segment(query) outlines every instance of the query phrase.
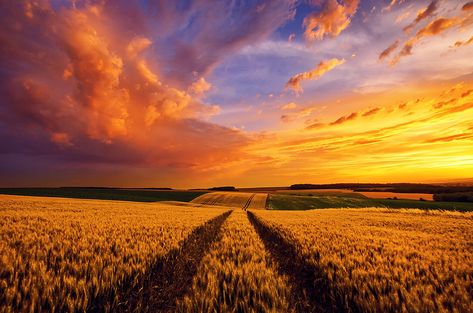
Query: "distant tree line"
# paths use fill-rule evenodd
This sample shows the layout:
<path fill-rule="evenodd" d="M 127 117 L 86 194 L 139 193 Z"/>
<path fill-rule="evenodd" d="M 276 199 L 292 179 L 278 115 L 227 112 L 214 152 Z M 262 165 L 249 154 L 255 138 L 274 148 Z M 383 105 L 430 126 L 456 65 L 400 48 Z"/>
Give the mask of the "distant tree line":
<path fill-rule="evenodd" d="M 432 198 L 436 201 L 449 202 L 473 202 L 473 192 L 467 193 L 469 192 L 460 193 L 462 192 L 459 192 L 455 193 L 446 193 L 434 194 Z"/>
<path fill-rule="evenodd" d="M 453 186 L 437 185 L 423 184 L 401 183 L 384 184 L 368 183 L 337 183 L 335 184 L 295 184 L 290 186 L 290 189 L 294 190 L 317 189 L 349 189 L 360 192 L 367 191 L 380 191 L 402 193 L 420 193 L 437 194 L 473 192 L 473 186 Z"/>
<path fill-rule="evenodd" d="M 233 186 L 222 186 L 220 187 L 213 187 L 208 189 L 208 190 L 217 191 L 238 191 L 238 189 L 237 189 Z"/>

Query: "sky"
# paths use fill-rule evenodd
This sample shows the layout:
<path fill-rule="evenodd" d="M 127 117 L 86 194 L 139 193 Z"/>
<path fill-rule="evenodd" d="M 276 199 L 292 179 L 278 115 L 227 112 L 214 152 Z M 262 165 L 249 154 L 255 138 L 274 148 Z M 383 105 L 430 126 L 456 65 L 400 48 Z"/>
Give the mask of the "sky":
<path fill-rule="evenodd" d="M 298 183 L 376 182 L 440 182 L 473 178 L 473 1 L 463 0 L 277 0 L 198 0 L 156 1 L 103 0 L 89 1 L 29 0 L 0 2 L 0 187 L 62 186 L 166 187 L 183 188 L 233 185 L 239 187 L 282 186 Z"/>

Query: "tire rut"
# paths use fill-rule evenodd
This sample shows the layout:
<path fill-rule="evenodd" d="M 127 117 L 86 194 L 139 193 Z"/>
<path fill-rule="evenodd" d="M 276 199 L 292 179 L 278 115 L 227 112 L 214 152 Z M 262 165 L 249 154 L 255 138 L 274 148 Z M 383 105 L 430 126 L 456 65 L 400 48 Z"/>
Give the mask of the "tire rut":
<path fill-rule="evenodd" d="M 293 288 L 293 292 L 291 302 L 292 307 L 298 312 L 351 312 L 343 298 L 343 296 L 333 290 L 330 284 L 326 274 L 321 268 L 316 267 L 312 264 L 308 264 L 298 252 L 296 247 L 285 239 L 279 234 L 268 227 L 257 217 L 253 213 L 248 211 L 248 218 L 262 240 L 266 248 L 276 261 L 279 266 L 280 274 L 287 275 L 290 279 Z"/>
<path fill-rule="evenodd" d="M 245 212 L 248 209 L 251 204 L 252 201 L 256 194 L 252 194 L 248 199 L 245 204 L 242 208 Z"/>
<path fill-rule="evenodd" d="M 133 283 L 134 279 L 131 277 L 118 287 L 118 293 L 114 295 L 99 295 L 94 304 L 87 312 L 102 312 L 106 311 L 117 312 L 173 312 L 175 309 L 176 301 L 181 298 L 188 292 L 201 260 L 208 251 L 211 245 L 218 237 L 221 230 L 221 226 L 233 210 L 229 210 L 224 213 L 210 220 L 193 230 L 180 246 L 169 251 L 165 256 L 158 258 L 146 273 L 139 276 L 139 283 Z"/>

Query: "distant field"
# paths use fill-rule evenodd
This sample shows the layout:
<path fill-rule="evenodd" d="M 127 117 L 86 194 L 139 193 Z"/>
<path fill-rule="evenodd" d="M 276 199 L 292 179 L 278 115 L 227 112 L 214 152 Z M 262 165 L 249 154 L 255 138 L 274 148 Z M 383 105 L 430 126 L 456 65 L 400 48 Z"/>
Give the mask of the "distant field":
<path fill-rule="evenodd" d="M 330 193 L 321 195 L 317 194 L 310 196 L 278 194 L 270 194 L 268 198 L 268 209 L 275 210 L 305 210 L 325 208 L 352 208 L 375 207 L 400 208 L 438 209 L 446 210 L 473 211 L 473 203 L 449 202 L 417 201 L 419 200 L 400 200 L 378 199 L 369 198 L 359 194 L 353 193 Z"/>
<path fill-rule="evenodd" d="M 207 193 L 207 191 L 162 190 L 142 189 L 125 189 L 103 188 L 0 188 L 0 194 L 19 195 L 33 196 L 56 197 L 87 199 L 116 200 L 143 202 L 168 201 L 179 201 L 188 202 L 201 195 Z"/>
<path fill-rule="evenodd" d="M 191 201 L 192 203 L 204 205 L 217 206 L 225 206 L 233 208 L 252 209 L 265 209 L 268 195 L 265 193 L 257 193 L 235 192 L 213 192 L 202 195 Z"/>
<path fill-rule="evenodd" d="M 317 196 L 326 195 L 333 196 L 356 197 L 361 198 L 363 197 L 381 199 L 394 198 L 403 199 L 418 200 L 421 198 L 425 200 L 433 201 L 433 194 L 421 193 L 399 193 L 395 192 L 375 191 L 364 191 L 356 192 L 352 190 L 346 189 L 308 189 L 304 190 L 280 190 L 275 193 L 295 195 L 312 195 Z"/>

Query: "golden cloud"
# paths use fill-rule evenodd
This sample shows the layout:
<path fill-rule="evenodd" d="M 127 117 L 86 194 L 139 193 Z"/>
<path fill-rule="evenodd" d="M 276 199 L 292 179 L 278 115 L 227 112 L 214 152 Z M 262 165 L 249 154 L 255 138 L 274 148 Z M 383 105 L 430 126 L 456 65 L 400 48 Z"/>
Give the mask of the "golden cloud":
<path fill-rule="evenodd" d="M 292 110 L 297 108 L 297 104 L 293 102 L 292 102 L 285 104 L 281 106 L 281 110 Z"/>
<path fill-rule="evenodd" d="M 191 85 L 190 90 L 192 93 L 198 96 L 201 96 L 206 92 L 212 88 L 212 85 L 206 81 L 204 77 L 202 77 L 196 81 Z"/>
<path fill-rule="evenodd" d="M 304 80 L 309 80 L 318 79 L 326 73 L 330 71 L 336 67 L 345 63 L 345 59 L 332 58 L 332 59 L 320 62 L 317 67 L 310 71 L 306 72 L 300 73 L 290 78 L 286 84 L 286 88 L 291 89 L 297 92 L 302 92 L 303 90 L 300 83 Z"/>

